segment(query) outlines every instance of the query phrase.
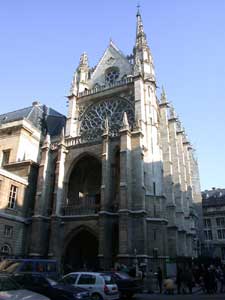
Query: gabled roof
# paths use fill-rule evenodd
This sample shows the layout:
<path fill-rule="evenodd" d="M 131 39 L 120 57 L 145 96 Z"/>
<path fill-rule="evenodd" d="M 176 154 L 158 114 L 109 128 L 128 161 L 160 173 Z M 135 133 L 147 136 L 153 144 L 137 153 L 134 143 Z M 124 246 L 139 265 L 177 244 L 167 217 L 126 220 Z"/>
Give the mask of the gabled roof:
<path fill-rule="evenodd" d="M 108 67 L 113 66 L 119 59 L 125 67 L 130 69 L 131 71 L 131 65 L 128 59 L 127 58 L 111 40 L 108 46 L 100 60 L 97 65 L 92 75 L 92 79 L 94 79 L 96 75 L 103 66 L 105 67 L 108 66 Z M 110 61 L 110 59 L 111 57 L 112 61 Z"/>

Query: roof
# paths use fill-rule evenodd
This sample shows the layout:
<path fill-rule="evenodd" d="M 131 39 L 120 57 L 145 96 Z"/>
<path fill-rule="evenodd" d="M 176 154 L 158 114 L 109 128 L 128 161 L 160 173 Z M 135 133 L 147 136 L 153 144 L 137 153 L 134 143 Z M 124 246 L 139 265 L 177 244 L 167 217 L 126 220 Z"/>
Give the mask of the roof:
<path fill-rule="evenodd" d="M 0 115 L 0 125 L 8 123 L 25 119 L 32 123 L 33 126 L 42 131 L 45 127 L 46 128 L 48 133 L 52 136 L 56 136 L 60 134 L 62 130 L 63 127 L 65 127 L 66 117 L 55 110 L 51 108 L 44 105 L 37 105 L 37 104 L 29 107 L 20 109 L 12 112 L 10 112 Z"/>
<path fill-rule="evenodd" d="M 202 202 L 203 206 L 217 206 L 224 205 L 225 203 L 225 189 L 217 189 L 213 188 L 212 190 L 206 190 L 203 192 L 202 193 Z"/>

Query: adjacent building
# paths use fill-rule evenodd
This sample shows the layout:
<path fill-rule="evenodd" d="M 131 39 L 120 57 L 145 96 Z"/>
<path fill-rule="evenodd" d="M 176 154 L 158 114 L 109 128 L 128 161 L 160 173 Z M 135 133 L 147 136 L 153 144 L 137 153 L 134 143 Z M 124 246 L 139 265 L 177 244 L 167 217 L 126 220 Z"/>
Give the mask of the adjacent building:
<path fill-rule="evenodd" d="M 203 221 L 203 238 L 202 251 L 202 255 L 207 256 L 214 258 L 220 258 L 225 263 L 225 189 L 220 189 L 212 188 L 212 190 L 205 190 L 202 194 L 202 199 Z"/>
<path fill-rule="evenodd" d="M 4 257 L 7 255 L 15 257 L 27 255 L 29 247 L 30 231 L 30 226 L 34 209 L 34 203 L 36 191 L 36 184 L 40 160 L 41 147 L 43 143 L 43 138 L 48 130 L 53 140 L 60 134 L 65 122 L 65 117 L 50 108 L 44 106 L 35 101 L 32 106 L 15 111 L 0 115 L 0 256 Z"/>

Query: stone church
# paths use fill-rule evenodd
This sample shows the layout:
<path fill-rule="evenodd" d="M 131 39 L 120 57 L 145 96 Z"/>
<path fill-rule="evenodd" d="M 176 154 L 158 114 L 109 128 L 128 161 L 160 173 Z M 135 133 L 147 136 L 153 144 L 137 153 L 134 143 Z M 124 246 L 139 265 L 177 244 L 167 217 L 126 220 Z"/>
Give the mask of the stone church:
<path fill-rule="evenodd" d="M 68 112 L 65 131 L 63 130 L 59 139 L 53 139 L 47 134 L 41 149 L 41 157 L 38 174 L 37 188 L 30 243 L 29 256 L 37 256 L 58 258 L 65 265 L 69 265 L 74 269 L 94 269 L 99 266 L 108 269 L 118 262 L 131 266 L 136 260 L 139 264 L 150 266 L 155 261 L 162 262 L 169 258 L 184 257 L 193 257 L 197 255 L 196 227 L 197 217 L 194 206 L 201 198 L 197 163 L 192 147 L 172 105 L 168 101 L 165 92 L 162 88 L 161 99 L 157 98 L 156 91 L 157 87 L 153 59 L 146 37 L 140 12 L 137 11 L 136 38 L 132 54 L 126 57 L 111 40 L 108 46 L 96 67 L 90 68 L 87 53 L 82 54 L 77 68 L 74 74 L 71 88 L 68 97 Z"/>

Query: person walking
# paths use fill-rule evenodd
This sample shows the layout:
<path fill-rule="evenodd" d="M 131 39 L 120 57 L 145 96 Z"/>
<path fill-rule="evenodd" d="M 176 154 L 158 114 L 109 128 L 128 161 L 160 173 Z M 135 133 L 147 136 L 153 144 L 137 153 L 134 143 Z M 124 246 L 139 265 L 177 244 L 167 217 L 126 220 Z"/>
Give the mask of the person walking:
<path fill-rule="evenodd" d="M 163 281 L 162 271 L 160 267 L 158 267 L 157 276 L 158 285 L 160 293 L 161 295 L 162 291 L 162 279 Z"/>

